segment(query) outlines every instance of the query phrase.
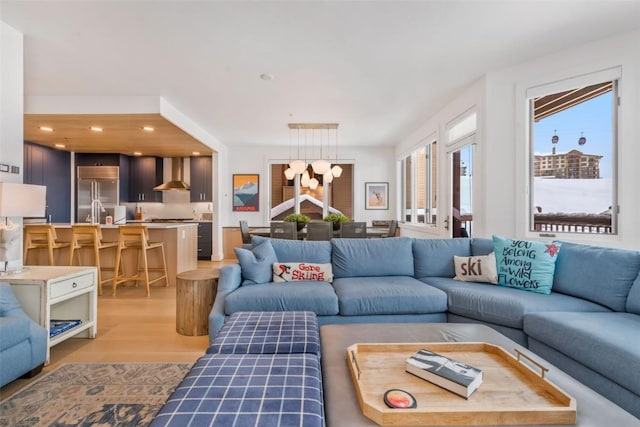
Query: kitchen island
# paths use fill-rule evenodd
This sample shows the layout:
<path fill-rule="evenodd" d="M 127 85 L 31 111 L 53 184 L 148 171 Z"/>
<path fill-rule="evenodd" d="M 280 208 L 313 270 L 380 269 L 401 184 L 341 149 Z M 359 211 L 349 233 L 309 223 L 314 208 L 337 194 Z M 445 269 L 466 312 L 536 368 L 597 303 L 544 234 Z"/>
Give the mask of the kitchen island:
<path fill-rule="evenodd" d="M 197 234 L 198 224 L 190 222 L 174 222 L 166 223 L 155 222 L 146 224 L 149 231 L 149 238 L 151 242 L 164 242 L 168 278 L 170 286 L 175 286 L 177 273 L 196 269 L 198 252 L 197 241 Z M 57 242 L 71 242 L 71 223 L 55 223 L 54 227 L 57 235 Z M 101 228 L 104 242 L 118 242 L 118 225 L 107 225 L 101 224 Z M 47 258 L 46 251 L 41 250 L 30 254 L 25 265 L 47 265 Z M 69 265 L 69 249 L 62 249 L 55 252 L 55 265 Z M 115 261 L 115 249 L 102 253 L 101 260 L 103 267 L 113 266 Z M 135 265 L 136 260 L 134 252 L 126 251 L 123 258 L 127 265 Z M 82 253 L 83 265 L 91 265 L 91 256 L 87 253 Z M 150 264 L 155 265 L 161 261 L 155 258 L 156 254 L 150 253 Z"/>

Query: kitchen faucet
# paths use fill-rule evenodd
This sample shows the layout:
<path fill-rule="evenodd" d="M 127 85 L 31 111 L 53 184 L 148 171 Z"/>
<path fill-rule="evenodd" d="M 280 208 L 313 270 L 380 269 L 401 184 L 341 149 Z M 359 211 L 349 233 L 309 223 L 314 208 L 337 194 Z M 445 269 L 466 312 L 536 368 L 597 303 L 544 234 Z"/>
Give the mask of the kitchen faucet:
<path fill-rule="evenodd" d="M 100 200 L 96 198 L 91 201 L 91 211 L 86 220 L 93 224 L 99 223 L 99 212 L 106 212 L 106 211 Z M 98 212 L 98 208 L 100 209 Z"/>

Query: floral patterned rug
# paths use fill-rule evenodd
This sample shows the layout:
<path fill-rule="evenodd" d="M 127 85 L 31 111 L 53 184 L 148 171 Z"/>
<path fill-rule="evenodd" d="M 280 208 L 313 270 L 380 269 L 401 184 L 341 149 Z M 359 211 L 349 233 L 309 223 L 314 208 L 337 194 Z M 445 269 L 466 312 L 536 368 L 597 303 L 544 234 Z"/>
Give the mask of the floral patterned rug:
<path fill-rule="evenodd" d="M 0 427 L 65 426 L 147 426 L 173 390 L 185 376 L 191 365 L 170 363 L 82 364 L 63 364 L 56 369 L 43 375 L 34 382 L 0 403 Z"/>

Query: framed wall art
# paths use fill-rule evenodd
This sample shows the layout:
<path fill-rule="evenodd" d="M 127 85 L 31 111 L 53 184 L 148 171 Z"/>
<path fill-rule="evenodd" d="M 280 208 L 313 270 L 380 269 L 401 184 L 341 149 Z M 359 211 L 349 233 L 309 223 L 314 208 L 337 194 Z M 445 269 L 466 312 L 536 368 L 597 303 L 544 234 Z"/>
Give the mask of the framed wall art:
<path fill-rule="evenodd" d="M 389 182 L 365 182 L 365 209 L 370 210 L 389 210 Z"/>
<path fill-rule="evenodd" d="M 242 212 L 255 212 L 259 211 L 259 174 L 233 174 L 233 211 Z"/>

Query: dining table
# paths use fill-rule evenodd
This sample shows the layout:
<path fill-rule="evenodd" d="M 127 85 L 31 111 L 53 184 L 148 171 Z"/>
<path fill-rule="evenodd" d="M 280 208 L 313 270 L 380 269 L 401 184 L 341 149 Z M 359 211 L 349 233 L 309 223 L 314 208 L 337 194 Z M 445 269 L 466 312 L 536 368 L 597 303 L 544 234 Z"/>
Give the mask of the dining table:
<path fill-rule="evenodd" d="M 374 227 L 367 227 L 366 232 L 366 238 L 378 238 L 385 237 L 388 233 L 388 228 Z M 254 236 L 270 237 L 270 227 L 266 226 L 260 227 L 253 227 L 249 229 L 249 235 Z M 298 231 L 298 235 L 300 239 L 305 240 L 306 238 L 306 227 L 302 228 L 304 229 Z M 339 238 L 340 236 L 340 230 L 336 230 L 334 233 L 334 237 Z"/>

